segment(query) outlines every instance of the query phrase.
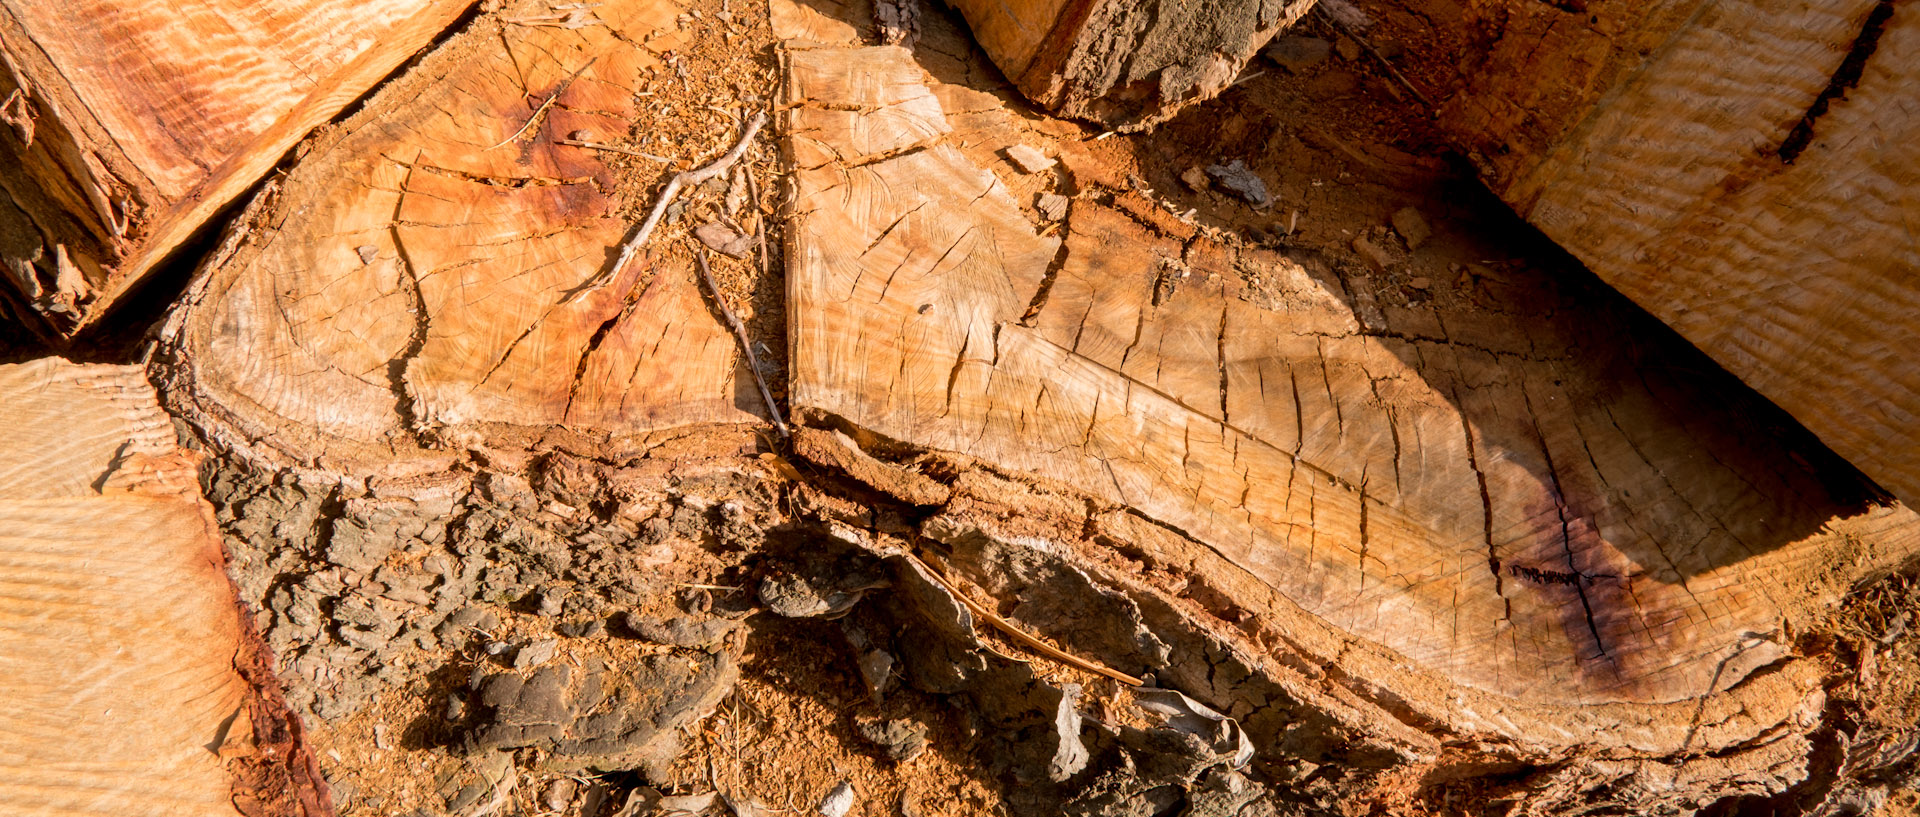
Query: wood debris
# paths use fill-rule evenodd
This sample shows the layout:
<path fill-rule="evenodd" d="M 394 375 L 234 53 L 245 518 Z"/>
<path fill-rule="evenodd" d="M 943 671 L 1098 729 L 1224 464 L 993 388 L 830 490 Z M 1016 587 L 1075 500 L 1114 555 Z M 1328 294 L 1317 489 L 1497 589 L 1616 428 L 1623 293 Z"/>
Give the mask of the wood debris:
<path fill-rule="evenodd" d="M 729 151 L 704 167 L 675 174 L 657 196 L 653 207 L 646 218 L 627 241 L 622 244 L 614 260 L 605 270 L 568 293 L 566 299 L 571 300 L 616 278 L 623 270 L 646 242 L 668 207 L 684 187 L 703 183 L 724 173 L 739 160 L 767 120 L 765 112 L 756 112 L 746 125 L 737 141 Z"/>

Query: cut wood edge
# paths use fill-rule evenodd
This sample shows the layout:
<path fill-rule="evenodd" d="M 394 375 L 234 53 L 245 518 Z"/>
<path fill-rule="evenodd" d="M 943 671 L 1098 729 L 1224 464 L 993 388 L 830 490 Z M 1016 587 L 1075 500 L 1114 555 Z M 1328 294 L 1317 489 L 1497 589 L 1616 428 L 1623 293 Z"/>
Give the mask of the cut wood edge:
<path fill-rule="evenodd" d="M 1912 236 L 1920 186 L 1920 117 L 1907 102 L 1920 50 L 1920 17 L 1878 0 L 1824 0 L 1808 4 L 1749 0 L 1724 7 L 1692 2 L 1600 6 L 1582 12 L 1530 3 L 1495 4 L 1481 20 L 1467 15 L 1411 37 L 1439 42 L 1482 41 L 1478 27 L 1499 16 L 1498 36 L 1473 57 L 1480 66 L 1436 113 L 1440 124 L 1480 170 L 1489 187 L 1550 238 L 1781 408 L 1897 497 L 1920 503 L 1920 335 L 1920 290 L 1910 272 L 1920 261 Z M 1538 83 L 1542 75 L 1568 78 L 1562 83 Z M 1593 25 L 1565 26 L 1587 14 Z"/>
<path fill-rule="evenodd" d="M 217 214 L 234 203 L 285 159 L 289 151 L 312 131 L 333 119 L 442 35 L 472 7 L 477 0 L 436 0 L 425 10 L 394 28 L 375 48 L 360 54 L 231 158 L 216 168 L 186 199 L 190 204 L 184 209 L 176 208 L 154 225 L 150 237 L 141 243 L 136 252 L 115 266 L 115 273 L 88 314 L 69 334 L 81 333 L 96 325 L 128 290 L 136 285 L 196 233 L 207 227 Z"/>
<path fill-rule="evenodd" d="M 360 112 L 303 148 L 302 161 L 251 209 L 163 325 L 152 367 L 173 408 L 223 451 L 276 467 L 324 470 L 346 478 L 431 479 L 467 457 L 525 457 L 529 449 L 558 446 L 625 459 L 701 427 L 759 423 L 768 415 L 736 340 L 706 306 L 691 253 L 658 237 L 612 281 L 599 282 L 630 228 L 616 213 L 626 183 L 599 153 L 563 146 L 556 139 L 581 128 L 624 130 L 660 52 L 677 43 L 676 6 L 663 0 L 622 0 L 597 10 L 605 24 L 574 29 L 483 24 L 451 39 L 372 97 Z M 522 78 L 511 54 L 541 52 Z M 551 95 L 557 99 L 530 127 L 528 111 Z M 486 310 L 467 308 L 475 292 L 486 292 Z M 436 105 L 465 105 L 457 122 Z M 508 148 L 486 149 L 518 131 Z"/>
<path fill-rule="evenodd" d="M 1621 754 L 1620 773 L 1660 778 L 1666 764 L 1747 747 L 1741 767 L 1767 780 L 1761 791 L 1779 791 L 1803 770 L 1809 745 L 1802 733 L 1819 721 L 1829 667 L 1794 655 L 1771 602 L 1754 606 L 1693 667 L 1686 683 L 1668 684 L 1648 697 L 1616 699 L 1530 678 L 1503 689 L 1468 682 L 1337 625 L 1249 571 L 1275 558 L 1239 545 L 1238 525 L 1221 525 L 1218 512 L 1181 510 L 1173 500 L 1139 500 L 1181 493 L 1155 475 L 1188 469 L 1181 456 L 1141 458 L 1122 442 L 1111 449 L 1129 470 L 1126 480 L 1084 468 L 1048 465 L 1048 452 L 1072 444 L 1086 420 L 1050 435 L 1042 416 L 1081 380 L 1112 381 L 1113 414 L 1096 411 L 1090 430 L 1182 416 L 1193 440 L 1234 412 L 1231 381 L 1189 396 L 1178 382 L 1142 382 L 1120 349 L 1171 336 L 1182 321 L 1138 325 L 1131 311 L 1113 314 L 1125 330 L 1110 362 L 1048 326 L 1046 312 L 1060 302 L 1101 310 L 1098 289 L 1076 301 L 1067 288 L 1076 252 L 1070 235 L 1063 267 L 1014 209 L 1003 210 L 988 181 L 960 183 L 978 172 L 936 138 L 908 140 L 912 150 L 893 152 L 858 132 L 836 147 L 794 146 L 795 154 L 860 156 L 846 165 L 800 163 L 788 258 L 795 411 L 804 423 L 880 443 L 869 450 L 952 452 L 1060 496 L 1088 497 L 1065 506 L 1105 508 L 1120 525 L 1105 541 L 1123 553 L 1147 549 L 1144 540 L 1165 539 L 1154 559 L 1204 588 L 1189 597 L 1204 609 L 1238 610 L 1240 637 L 1316 691 L 1312 706 L 1350 713 L 1355 731 L 1401 730 L 1400 744 L 1440 757 L 1454 741 L 1492 741 L 1537 762 L 1604 749 Z M 1873 542 L 1864 560 L 1795 604 L 1801 614 L 1831 603 L 1858 582 L 1909 563 L 1920 547 L 1920 522 L 1897 506 L 1837 517 L 1761 559 L 1763 574 L 1820 562 L 1823 549 Z M 788 52 L 797 76 L 892 76 L 905 53 L 885 48 L 833 49 L 812 42 Z M 807 110 L 809 99 L 833 113 L 888 110 L 871 85 L 842 84 L 846 96 L 788 94 L 790 131 L 814 141 L 828 135 Z M 1054 552 L 1078 546 L 1091 522 L 1051 540 L 1034 532 L 1031 515 L 996 511 L 973 518 L 1001 520 L 1004 541 Z M 1385 320 L 1378 305 L 1332 302 L 1339 310 L 1308 317 L 1307 332 L 1352 333 Z M 1498 327 L 1464 326 L 1461 353 L 1529 357 L 1534 340 L 1502 338 Z M 1726 571 L 1695 576 L 1702 588 L 1739 595 L 1760 592 Z M 1445 352 L 1445 331 L 1394 329 L 1379 344 L 1427 342 Z M 967 420 L 968 402 L 1003 390 L 1004 415 Z M 976 232 L 995 263 L 945 259 Z M 1399 526 L 1392 508 L 1369 499 L 1374 525 Z M 1318 469 L 1334 494 L 1365 482 Z M 1533 579 L 1516 571 L 1508 581 L 1554 585 L 1550 570 Z M 1168 301 L 1177 310 L 1188 292 L 1212 291 L 1192 282 Z M 1618 468 L 1630 438 L 1604 456 Z M 1715 774 L 1706 763 L 1688 772 L 1704 783 Z M 1227 446 L 1240 469 L 1249 446 Z M 1467 431 L 1466 445 L 1480 446 L 1483 431 Z M 1002 488 L 985 492 L 999 501 L 1019 490 Z M 1549 388 L 1534 398 L 1566 399 Z M 1201 471 L 1226 469 L 1224 457 Z M 1596 517 L 1581 524 L 1618 525 Z M 1053 288 L 1037 296 L 1043 277 Z"/>
<path fill-rule="evenodd" d="M 99 325 L 128 292 L 168 261 L 192 237 L 215 225 L 210 223 L 280 163 L 301 138 L 333 119 L 452 26 L 473 6 L 473 0 L 418 0 L 422 9 L 387 28 L 368 35 L 366 45 L 333 71 L 318 78 L 305 93 L 229 154 L 200 166 L 197 179 L 176 194 L 149 176 L 158 169 L 142 167 L 103 123 L 96 121 L 80 93 L 64 76 L 83 68 L 56 62 L 9 11 L 7 32 L 18 52 L 5 55 L 9 82 L 33 99 L 39 113 L 39 133 L 30 143 L 8 128 L 3 138 L 10 149 L 46 166 L 33 174 L 40 188 L 33 203 L 22 207 L 53 208 L 62 212 L 24 212 L 31 229 L 39 232 L 47 258 L 65 252 L 77 277 L 71 291 L 62 293 L 73 313 L 60 318 L 41 308 L 31 292 L 23 291 L 32 319 L 44 323 L 63 343 Z M 62 271 L 62 291 L 70 288 Z M 7 281 L 19 290 L 25 282 Z"/>
<path fill-rule="evenodd" d="M 330 797 L 304 742 L 302 727 L 281 698 L 270 656 L 237 602 L 212 510 L 199 495 L 197 457 L 171 444 L 170 425 L 138 367 L 86 365 L 45 359 L 0 367 L 5 417 L 16 433 L 0 448 L 9 462 L 37 456 L 54 472 L 46 485 L 0 485 L 0 560 L 8 565 L 0 596 L 8 625 L 0 628 L 0 689 L 12 703 L 0 739 L 0 780 L 12 807 L 48 814 L 249 814 L 279 817 L 331 817 Z M 123 437 L 118 448 L 82 444 L 50 458 L 46 440 L 71 439 L 76 428 L 95 438 Z M 65 406 L 63 415 L 40 410 L 35 404 Z"/>

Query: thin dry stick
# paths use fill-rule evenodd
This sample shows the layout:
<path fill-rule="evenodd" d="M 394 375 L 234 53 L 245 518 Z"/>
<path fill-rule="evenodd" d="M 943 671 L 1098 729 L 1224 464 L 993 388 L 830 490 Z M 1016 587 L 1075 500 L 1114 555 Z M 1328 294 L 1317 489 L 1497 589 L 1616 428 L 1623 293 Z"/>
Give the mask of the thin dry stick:
<path fill-rule="evenodd" d="M 597 60 L 597 56 L 590 59 L 577 70 L 563 81 L 534 111 L 525 123 L 511 135 L 501 142 L 486 149 L 491 150 L 507 145 L 517 139 L 531 127 L 555 102 L 560 95 L 589 67 Z"/>
<path fill-rule="evenodd" d="M 746 177 L 750 200 L 755 216 L 756 228 L 755 245 L 757 261 L 763 276 L 770 274 L 770 251 L 767 246 L 766 214 L 761 207 L 760 193 L 752 166 L 749 164 L 745 169 Z"/>
<path fill-rule="evenodd" d="M 940 571 L 934 569 L 916 556 L 910 553 L 905 555 L 937 579 L 945 588 L 978 617 L 1007 634 L 1024 645 L 1062 663 L 1110 678 L 1132 687 L 1143 687 L 1144 681 L 1090 660 L 1081 658 L 1061 650 L 1027 633 L 967 596 Z"/>
<path fill-rule="evenodd" d="M 667 207 L 683 187 L 702 183 L 724 172 L 740 159 L 766 120 L 765 112 L 757 112 L 738 141 L 729 152 L 705 167 L 675 174 L 662 190 L 647 218 L 624 244 L 610 266 L 573 290 L 565 297 L 570 300 L 615 278 L 645 243 L 663 215 Z"/>
<path fill-rule="evenodd" d="M 711 274 L 704 247 L 699 247 L 695 255 L 702 280 L 711 293 L 717 307 L 734 332 L 746 357 L 748 364 L 775 426 L 784 438 L 790 438 L 791 434 L 783 419 L 762 372 L 750 339 L 743 325 L 728 306 L 724 297 Z"/>

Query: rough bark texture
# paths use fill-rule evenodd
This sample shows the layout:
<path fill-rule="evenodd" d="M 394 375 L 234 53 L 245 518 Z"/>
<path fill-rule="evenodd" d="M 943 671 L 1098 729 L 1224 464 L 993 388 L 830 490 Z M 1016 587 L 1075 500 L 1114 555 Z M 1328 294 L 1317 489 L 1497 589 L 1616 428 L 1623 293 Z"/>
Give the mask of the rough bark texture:
<path fill-rule="evenodd" d="M 1910 102 L 1914 66 L 1920 63 L 1920 14 L 1897 3 L 1874 0 L 1714 3 L 1683 1 L 1652 3 L 1405 4 L 1419 12 L 1409 38 L 1458 43 L 1463 87 L 1440 107 L 1440 120 L 1468 151 L 1491 187 L 1551 238 L 1800 421 L 1890 491 L 1910 501 L 1920 498 L 1920 338 L 1920 285 L 1912 272 L 1920 263 L 1912 227 L 1920 215 L 1920 116 Z"/>
<path fill-rule="evenodd" d="M 272 674 L 253 675 L 263 649 L 237 611 L 217 531 L 196 479 L 197 457 L 179 448 L 138 366 L 80 366 L 46 359 L 0 368 L 0 417 L 11 431 L 0 446 L 0 628 L 0 786 L 10 813 L 55 815 L 220 815 L 321 817 L 333 813 L 294 724 L 291 731 Z"/>
<path fill-rule="evenodd" d="M 1056 113 L 1130 130 L 1167 119 L 1187 104 L 1213 98 L 1236 79 L 1261 46 L 1312 7 L 1311 0 L 1052 0 L 1010 4 L 993 0 L 956 0 L 951 4 L 965 16 L 981 47 L 1028 98 Z"/>
<path fill-rule="evenodd" d="M 59 337 L 86 327 L 216 214 L 258 181 L 308 131 L 332 118 L 446 28 L 471 5 L 471 0 L 407 0 L 403 2 L 270 2 L 99 0 L 84 2 L 14 1 L 0 8 L 0 159 L 10 170 L 0 177 L 0 259 L 10 290 L 3 300 L 11 319 Z"/>

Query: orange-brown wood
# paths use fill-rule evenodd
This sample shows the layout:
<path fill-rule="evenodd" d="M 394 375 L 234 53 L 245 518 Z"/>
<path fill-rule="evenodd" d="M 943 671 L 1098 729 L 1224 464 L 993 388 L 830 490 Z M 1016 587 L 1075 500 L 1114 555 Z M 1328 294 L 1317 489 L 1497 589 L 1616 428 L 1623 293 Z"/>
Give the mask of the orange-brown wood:
<path fill-rule="evenodd" d="M 236 796 L 254 804 L 256 794 L 234 779 L 231 762 L 269 749 L 254 744 L 254 710 L 247 682 L 236 668 L 248 650 L 211 509 L 200 497 L 194 456 L 178 447 L 140 367 L 77 365 L 50 358 L 0 368 L 0 418 L 12 432 L 0 441 L 0 673 L 0 795 L 9 813 L 55 815 L 237 815 Z M 298 798 L 294 792 L 264 792 L 273 801 Z"/>
<path fill-rule="evenodd" d="M 1469 150 L 1489 184 L 1521 214 L 1619 289 L 1788 412 L 1886 488 L 1911 502 L 1920 499 L 1920 311 L 1920 249 L 1913 237 L 1920 210 L 1920 115 L 1908 101 L 1920 52 L 1920 16 L 1877 0 L 1686 2 L 1599 4 L 1576 13 L 1570 6 L 1525 2 L 1416 19 L 1450 21 L 1411 38 L 1470 42 L 1477 67 L 1440 111 L 1440 122 Z"/>
<path fill-rule="evenodd" d="M 334 2 L 198 0 L 166 4 L 121 0 L 70 2 L 12 0 L 0 6 L 0 100 L 6 101 L 0 151 L 11 170 L 0 177 L 10 200 L 0 204 L 0 254 L 12 292 L 12 317 L 57 335 L 72 334 L 91 324 L 168 255 L 255 183 L 307 132 L 335 116 L 456 21 L 473 0 L 404 0 L 400 2 Z"/>

